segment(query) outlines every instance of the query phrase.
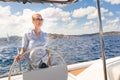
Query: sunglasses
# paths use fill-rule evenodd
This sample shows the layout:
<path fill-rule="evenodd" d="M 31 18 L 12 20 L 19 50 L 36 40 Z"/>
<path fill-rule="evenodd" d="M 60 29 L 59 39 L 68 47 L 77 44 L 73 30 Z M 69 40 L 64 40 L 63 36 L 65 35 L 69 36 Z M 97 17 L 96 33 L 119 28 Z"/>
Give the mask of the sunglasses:
<path fill-rule="evenodd" d="M 43 21 L 43 19 L 41 18 L 35 18 L 37 19 L 33 18 L 34 21 Z"/>

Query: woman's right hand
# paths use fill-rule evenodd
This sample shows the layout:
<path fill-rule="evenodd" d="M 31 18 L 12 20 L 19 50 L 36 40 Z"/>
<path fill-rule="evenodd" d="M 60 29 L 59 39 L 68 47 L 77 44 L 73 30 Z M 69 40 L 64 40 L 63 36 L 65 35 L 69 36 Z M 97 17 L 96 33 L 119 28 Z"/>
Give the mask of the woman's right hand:
<path fill-rule="evenodd" d="M 18 55 L 16 56 L 14 60 L 19 61 L 23 55 L 26 50 L 26 48 L 22 48 Z"/>
<path fill-rule="evenodd" d="M 15 58 L 16 61 L 19 61 L 21 58 L 21 54 L 18 54 Z"/>

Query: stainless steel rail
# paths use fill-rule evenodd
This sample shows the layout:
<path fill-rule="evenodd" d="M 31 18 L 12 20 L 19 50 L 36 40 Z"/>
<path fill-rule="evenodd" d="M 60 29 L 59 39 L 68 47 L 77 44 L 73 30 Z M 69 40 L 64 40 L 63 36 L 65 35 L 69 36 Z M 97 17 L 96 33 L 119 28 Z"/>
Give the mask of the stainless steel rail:
<path fill-rule="evenodd" d="M 100 41 L 102 53 L 103 67 L 104 76 L 104 80 L 107 80 L 107 74 L 106 65 L 105 52 L 104 45 L 103 32 L 102 23 L 101 19 L 101 15 L 100 4 L 99 0 L 96 0 L 96 4 L 98 12 L 98 20 L 99 30 L 100 36 L 99 34 L 100 38 Z"/>

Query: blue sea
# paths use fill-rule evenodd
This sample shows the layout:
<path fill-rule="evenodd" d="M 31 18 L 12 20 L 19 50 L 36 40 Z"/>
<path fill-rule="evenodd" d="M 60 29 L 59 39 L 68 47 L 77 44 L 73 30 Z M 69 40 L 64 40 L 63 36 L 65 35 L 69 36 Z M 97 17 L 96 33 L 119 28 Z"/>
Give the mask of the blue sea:
<path fill-rule="evenodd" d="M 67 64 L 71 64 L 79 62 L 83 62 L 87 61 L 94 60 L 101 58 L 101 49 L 100 45 L 99 36 L 94 35 L 92 36 L 83 36 L 74 38 L 70 38 L 54 39 L 50 39 L 50 40 L 47 47 L 56 51 L 60 52 L 63 57 L 65 60 Z M 9 69 L 13 62 L 15 55 L 17 55 L 17 48 L 20 49 L 21 47 L 21 41 L 12 42 L 12 41 L 7 42 L 3 41 L 5 42 L 0 42 L 0 75 L 3 75 L 8 74 Z M 104 36 L 104 42 L 105 48 L 106 58 L 111 58 L 116 56 L 120 56 L 120 35 L 115 35 L 113 36 Z"/>

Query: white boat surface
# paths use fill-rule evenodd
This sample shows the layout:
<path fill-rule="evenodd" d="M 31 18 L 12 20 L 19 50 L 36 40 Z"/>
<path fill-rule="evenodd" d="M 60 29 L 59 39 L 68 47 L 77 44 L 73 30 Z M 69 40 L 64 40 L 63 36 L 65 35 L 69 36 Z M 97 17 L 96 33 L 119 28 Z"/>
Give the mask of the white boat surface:
<path fill-rule="evenodd" d="M 95 60 L 86 62 L 77 63 L 69 65 L 67 67 L 68 70 L 67 70 L 64 68 L 66 66 L 57 66 L 51 67 L 41 70 L 30 71 L 30 72 L 24 74 L 24 73 L 20 75 L 15 75 L 11 77 L 11 80 L 29 80 L 33 80 L 32 77 L 36 77 L 36 79 L 43 80 L 43 79 L 46 80 L 56 79 L 57 80 L 65 80 L 63 79 L 72 80 L 104 80 L 103 66 L 102 61 L 101 59 L 97 59 L 99 60 Z M 108 80 L 120 80 L 120 56 L 113 58 L 111 58 L 106 60 L 107 72 L 107 76 Z M 8 77 L 7 76 L 5 77 L 0 78 L 0 80 L 8 80 Z M 66 72 L 67 71 L 68 75 L 68 77 L 67 75 Z M 67 78 L 66 79 L 66 75 L 67 77 Z M 44 73 L 46 74 L 43 74 Z M 24 76 L 24 79 L 23 78 Z"/>

